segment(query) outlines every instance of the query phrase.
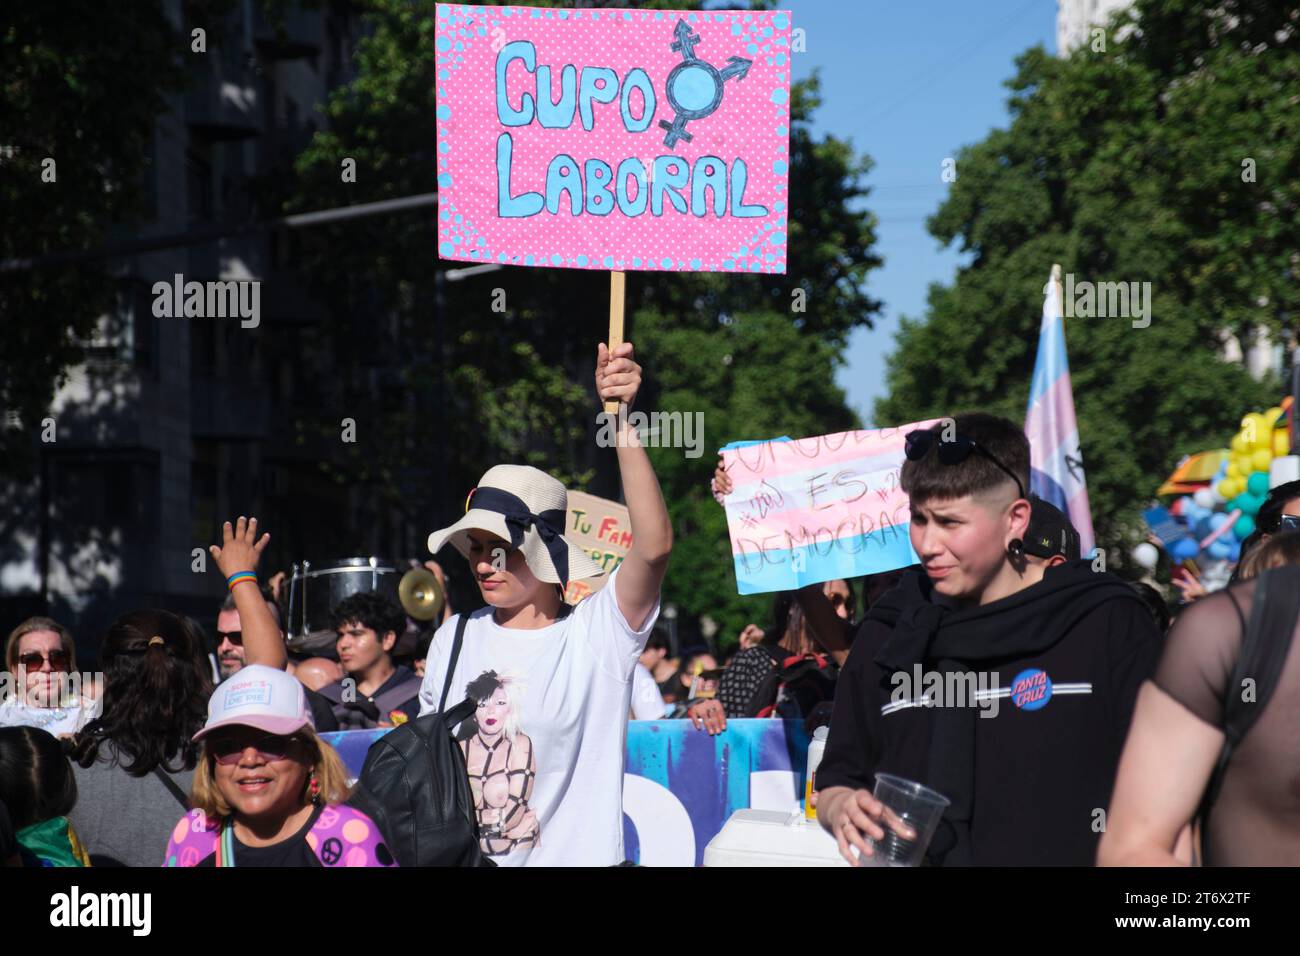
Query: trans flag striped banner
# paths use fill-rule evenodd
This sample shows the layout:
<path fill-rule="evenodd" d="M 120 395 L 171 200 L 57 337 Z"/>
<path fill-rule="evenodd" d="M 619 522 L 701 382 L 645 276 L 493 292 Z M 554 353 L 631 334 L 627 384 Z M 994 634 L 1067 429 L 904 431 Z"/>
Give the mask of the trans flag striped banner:
<path fill-rule="evenodd" d="M 784 438 L 761 442 L 732 443 L 721 450 L 724 465 L 734 487 L 724 500 L 739 594 L 786 591 L 829 580 L 883 572 L 918 563 L 909 538 L 910 511 L 907 497 L 898 484 L 907 432 L 932 426 L 934 420 L 893 428 L 853 431 L 796 440 Z"/>
<path fill-rule="evenodd" d="M 1051 277 L 1044 289 L 1045 297 L 1036 362 L 1028 406 L 1025 429 L 1031 448 L 1031 491 L 1066 513 L 1079 534 L 1083 556 L 1089 555 L 1095 543 L 1066 351 L 1058 266 L 1054 266 Z"/>

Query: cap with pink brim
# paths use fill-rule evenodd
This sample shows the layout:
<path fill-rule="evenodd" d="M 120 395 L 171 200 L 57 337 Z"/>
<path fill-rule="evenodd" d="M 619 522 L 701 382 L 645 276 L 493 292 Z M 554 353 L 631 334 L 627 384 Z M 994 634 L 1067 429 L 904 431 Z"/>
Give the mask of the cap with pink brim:
<path fill-rule="evenodd" d="M 229 726 L 247 726 L 280 736 L 286 736 L 314 725 L 303 686 L 298 680 L 285 672 L 267 665 L 246 665 L 216 688 L 209 701 L 207 723 L 192 739 L 197 741 L 219 728 Z"/>

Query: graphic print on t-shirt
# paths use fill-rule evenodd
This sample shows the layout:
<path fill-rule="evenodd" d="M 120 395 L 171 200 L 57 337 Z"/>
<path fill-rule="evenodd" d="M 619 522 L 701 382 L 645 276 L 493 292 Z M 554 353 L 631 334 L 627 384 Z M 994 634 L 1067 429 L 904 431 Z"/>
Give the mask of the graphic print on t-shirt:
<path fill-rule="evenodd" d="M 479 825 L 482 851 L 489 856 L 503 856 L 516 850 L 540 846 L 540 828 L 537 814 L 529 806 L 537 771 L 537 763 L 532 740 L 522 729 L 523 681 L 509 672 L 501 674 L 489 669 L 467 684 L 465 694 L 477 704 L 474 714 L 463 722 L 457 735 L 464 755 Z"/>

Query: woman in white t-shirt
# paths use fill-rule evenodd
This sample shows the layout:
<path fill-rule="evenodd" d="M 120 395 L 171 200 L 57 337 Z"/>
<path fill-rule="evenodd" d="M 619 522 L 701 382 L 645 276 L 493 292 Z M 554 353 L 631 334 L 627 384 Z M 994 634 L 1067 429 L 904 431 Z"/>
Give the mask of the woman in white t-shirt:
<path fill-rule="evenodd" d="M 429 536 L 432 553 L 450 542 L 465 556 L 488 606 L 465 618 L 462 641 L 456 642 L 460 615 L 442 624 L 430 646 L 421 693 L 421 715 L 448 709 L 473 696 L 479 709 L 456 730 L 469 764 L 483 851 L 500 865 L 614 865 L 623 861 L 621 797 L 625 743 L 634 668 L 659 611 L 659 592 L 672 545 L 671 525 L 655 473 L 624 413 L 604 425 L 601 436 L 613 433 L 634 540 L 629 551 L 604 588 L 571 609 L 562 599 L 568 581 L 600 576 L 602 570 L 582 549 L 566 540 L 567 494 L 561 483 L 535 468 L 502 464 L 489 469 L 469 496 L 462 520 Z M 602 343 L 597 351 L 596 382 L 600 399 L 632 405 L 642 379 L 629 342 L 610 350 Z"/>

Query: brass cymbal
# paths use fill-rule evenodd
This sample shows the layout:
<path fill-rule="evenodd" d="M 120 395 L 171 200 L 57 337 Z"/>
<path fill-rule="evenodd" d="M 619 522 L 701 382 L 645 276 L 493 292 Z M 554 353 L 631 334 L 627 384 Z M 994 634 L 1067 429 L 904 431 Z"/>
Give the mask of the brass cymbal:
<path fill-rule="evenodd" d="M 407 571 L 402 577 L 398 586 L 399 601 L 405 613 L 415 621 L 433 621 L 441 615 L 445 601 L 444 594 L 436 576 L 426 568 L 420 567 Z"/>

